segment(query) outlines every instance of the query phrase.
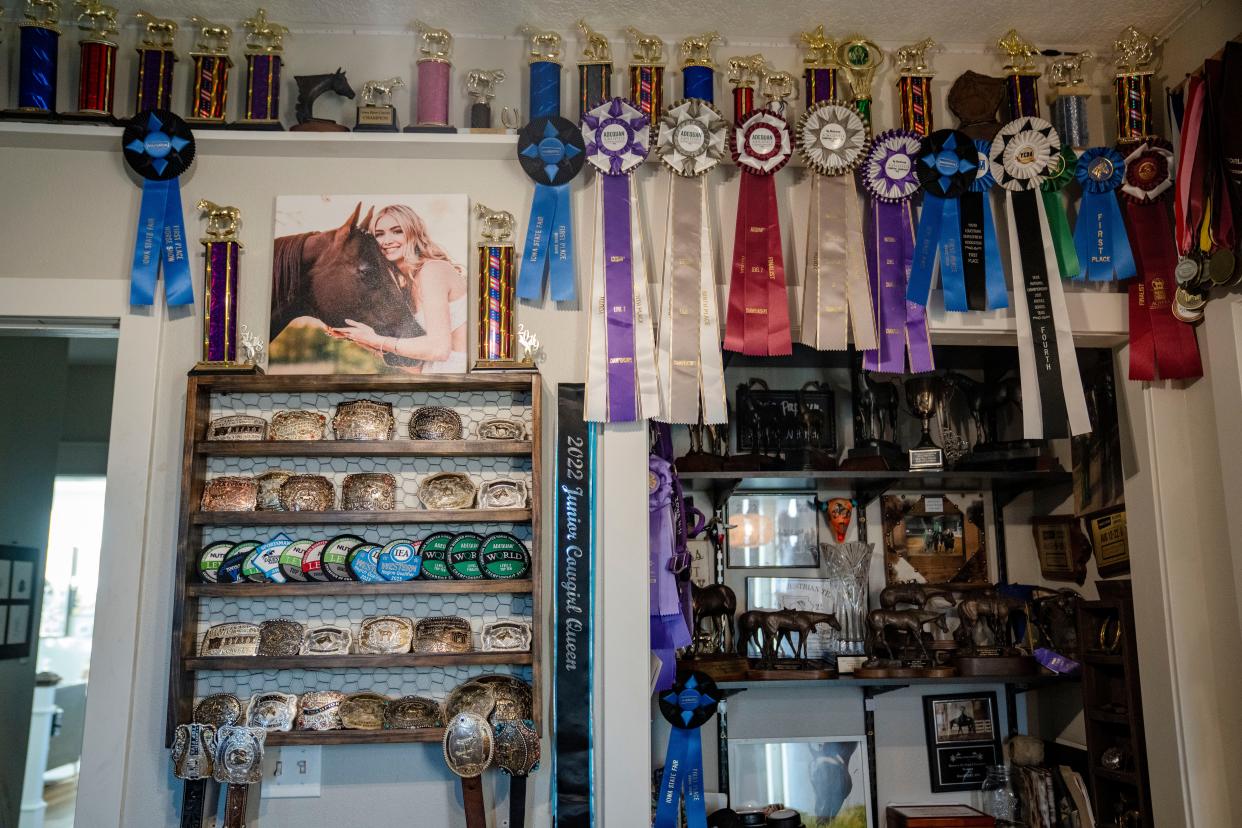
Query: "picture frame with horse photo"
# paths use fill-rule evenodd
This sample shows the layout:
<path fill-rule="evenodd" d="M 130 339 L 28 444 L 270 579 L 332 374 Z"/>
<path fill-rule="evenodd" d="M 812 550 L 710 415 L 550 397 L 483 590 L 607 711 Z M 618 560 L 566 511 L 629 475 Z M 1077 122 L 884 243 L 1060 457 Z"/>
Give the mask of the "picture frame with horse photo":
<path fill-rule="evenodd" d="M 981 789 L 988 767 L 1003 762 L 998 721 L 998 699 L 995 691 L 923 696 L 923 702 L 931 788 L 932 792 L 949 792 Z"/>
<path fill-rule="evenodd" d="M 475 315 L 469 291 L 468 248 L 469 199 L 465 194 L 279 196 L 276 201 L 268 356 L 269 374 L 375 374 L 388 373 L 455 374 L 468 371 L 469 324 Z"/>
<path fill-rule="evenodd" d="M 960 587 L 987 586 L 991 584 L 989 563 L 986 552 L 983 499 L 980 493 L 945 493 L 932 495 L 884 495 L 881 499 L 884 546 L 886 585 L 919 584 Z"/>

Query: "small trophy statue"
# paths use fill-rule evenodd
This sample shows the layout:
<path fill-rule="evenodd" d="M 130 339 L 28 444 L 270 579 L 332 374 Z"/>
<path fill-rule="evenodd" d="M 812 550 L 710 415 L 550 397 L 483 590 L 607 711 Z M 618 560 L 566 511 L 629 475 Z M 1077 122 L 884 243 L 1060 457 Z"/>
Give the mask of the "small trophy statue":
<path fill-rule="evenodd" d="M 928 64 L 927 51 L 938 47 L 934 40 L 927 38 L 917 43 L 901 47 L 896 53 L 899 75 L 897 86 L 903 128 L 926 138 L 934 129 L 932 113 L 931 83 L 933 74 Z"/>
<path fill-rule="evenodd" d="M 705 34 L 687 37 L 680 42 L 679 48 L 683 78 L 683 97 L 704 100 L 710 103 L 714 103 L 714 79 L 716 66 L 711 53 L 712 44 L 720 39 L 719 33 L 713 31 Z"/>
<path fill-rule="evenodd" d="M 295 107 L 295 116 L 298 122 L 290 131 L 335 132 L 349 131 L 348 127 L 329 119 L 318 118 L 313 115 L 314 102 L 322 95 L 330 92 L 348 99 L 353 99 L 355 94 L 346 77 L 344 70 L 339 67 L 335 72 L 306 76 L 296 76 L 295 80 L 298 91 L 298 96 Z"/>
<path fill-rule="evenodd" d="M 734 104 L 735 123 L 741 123 L 755 110 L 755 90 L 766 71 L 766 61 L 760 53 L 755 55 L 733 57 L 728 60 L 728 79 L 733 88 L 732 92 Z"/>
<path fill-rule="evenodd" d="M 394 91 L 406 85 L 400 77 L 393 77 L 385 80 L 371 80 L 364 82 L 361 92 L 361 102 L 357 109 L 357 119 L 354 132 L 399 132 L 395 108 L 391 102 L 391 97 Z"/>
<path fill-rule="evenodd" d="M 519 362 L 524 365 L 533 366 L 540 358 L 542 351 L 542 347 L 537 335 L 523 324 L 518 325 L 518 341 L 521 348 L 519 356 Z"/>
<path fill-rule="evenodd" d="M 482 204 L 475 204 L 475 214 L 480 222 L 478 249 L 480 305 L 478 319 L 477 352 L 474 369 L 523 369 L 532 367 L 532 363 L 524 357 L 518 358 L 515 353 L 517 342 L 515 338 L 514 317 L 516 281 L 512 235 L 515 224 L 512 213 L 505 211 L 494 211 Z"/>
<path fill-rule="evenodd" d="M 553 31 L 543 31 L 530 26 L 522 26 L 520 30 L 527 40 L 529 83 L 529 107 L 530 119 L 560 115 L 561 81 L 561 63 L 563 51 L 563 42 L 560 34 Z"/>
<path fill-rule="evenodd" d="M 930 426 L 931 419 L 935 416 L 943 391 L 943 384 L 940 378 L 934 375 L 916 375 L 905 380 L 904 387 L 907 403 L 912 413 L 922 421 L 922 432 L 920 442 L 908 450 L 910 471 L 938 471 L 944 468 L 944 457 L 942 449 L 937 445 L 931 435 Z"/>
<path fill-rule="evenodd" d="M 434 132 L 454 133 L 457 129 L 449 124 L 449 94 L 452 69 L 451 56 L 453 41 L 452 35 L 444 28 L 433 28 L 418 20 L 412 24 L 419 36 L 419 50 L 415 125 L 405 127 L 405 133 Z"/>
<path fill-rule="evenodd" d="M 798 88 L 797 81 L 791 73 L 784 71 L 776 72 L 763 72 L 760 83 L 760 91 L 764 99 L 764 107 L 789 119 L 786 113 L 790 101 L 797 98 Z"/>
<path fill-rule="evenodd" d="M 502 69 L 488 70 L 474 69 L 467 72 L 466 85 L 468 94 L 472 100 L 470 112 L 470 132 L 492 132 L 503 133 L 507 131 L 506 127 L 494 128 L 492 122 L 491 100 L 495 97 L 497 86 L 505 80 L 506 74 Z"/>
<path fill-rule="evenodd" d="M 1007 61 L 1003 69 L 1005 73 L 1011 120 L 1024 116 L 1039 117 L 1040 111 L 1037 83 L 1040 74 L 1036 68 L 1033 59 L 1039 53 L 1035 46 L 1025 39 L 1015 30 L 1011 28 L 997 43 L 997 47 L 1006 57 Z"/>
<path fill-rule="evenodd" d="M 578 63 L 579 81 L 579 117 L 604 102 L 612 98 L 612 82 L 613 64 L 610 45 L 606 37 L 589 26 L 584 19 L 579 19 L 576 25 L 582 36 L 583 46 L 581 58 Z"/>
<path fill-rule="evenodd" d="M 1082 63 L 1095 57 L 1091 51 L 1085 50 L 1077 54 L 1066 56 L 1053 61 L 1049 68 L 1051 86 L 1050 101 L 1052 121 L 1064 146 L 1083 148 L 1089 144 L 1086 105 L 1086 100 L 1092 91 L 1087 85 L 1083 74 Z"/>
<path fill-rule="evenodd" d="M 137 48 L 138 58 L 138 69 L 135 112 L 139 113 L 154 108 L 171 110 L 171 101 L 174 69 L 177 59 L 174 49 L 174 42 L 179 29 L 178 23 L 171 19 L 157 17 L 151 13 L 140 10 L 135 13 L 135 18 L 144 25 L 142 40 Z"/>
<path fill-rule="evenodd" d="M 839 43 L 835 38 L 827 36 L 821 23 L 815 30 L 800 33 L 799 37 L 804 54 L 803 59 L 803 74 L 806 97 L 806 104 L 808 109 L 820 103 L 839 99 L 839 81 L 841 65 L 838 55 Z"/>
<path fill-rule="evenodd" d="M 1143 141 L 1156 134 L 1153 123 L 1152 78 L 1159 65 L 1157 52 L 1158 42 L 1155 36 L 1146 35 L 1129 25 L 1114 43 L 1114 60 L 1116 72 L 1114 82 L 1118 120 L 1118 143 L 1132 144 Z"/>
<path fill-rule="evenodd" d="M 79 43 L 80 59 L 77 112 L 61 116 L 67 120 L 111 123 L 114 119 L 116 60 L 118 47 L 114 37 L 118 33 L 117 8 L 93 0 L 79 0 L 73 4 L 77 11 L 76 24 L 86 33 Z"/>
<path fill-rule="evenodd" d="M 266 10 L 260 7 L 254 16 L 243 21 L 242 25 L 247 31 L 245 48 L 247 64 L 246 98 L 242 119 L 233 124 L 233 128 L 258 130 L 284 130 L 280 117 L 279 96 L 281 85 L 281 72 L 283 65 L 283 38 L 289 31 L 286 26 L 268 21 Z"/>
<path fill-rule="evenodd" d="M 849 79 L 853 101 L 860 114 L 868 124 L 871 122 L 872 86 L 875 73 L 885 60 L 885 53 L 873 42 L 857 34 L 848 37 L 838 46 L 838 58 L 845 68 Z"/>
<path fill-rule="evenodd" d="M 225 373 L 262 373 L 261 369 L 245 360 L 238 361 L 238 337 L 237 306 L 239 287 L 239 256 L 242 246 L 238 238 L 240 211 L 234 206 L 223 206 L 202 198 L 195 206 L 207 219 L 206 235 L 200 240 L 204 248 L 203 355 L 190 374 Z"/>
<path fill-rule="evenodd" d="M 193 73 L 187 122 L 197 127 L 222 127 L 225 123 L 230 70 L 234 64 L 228 54 L 232 36 L 232 28 L 214 23 L 202 17 L 192 16 L 189 20 L 199 31 L 190 55 L 193 61 Z"/>
<path fill-rule="evenodd" d="M 625 30 L 631 49 L 631 62 L 629 67 L 630 99 L 651 122 L 656 122 L 663 112 L 664 64 L 664 41 L 657 36 L 645 34 L 631 26 Z"/>

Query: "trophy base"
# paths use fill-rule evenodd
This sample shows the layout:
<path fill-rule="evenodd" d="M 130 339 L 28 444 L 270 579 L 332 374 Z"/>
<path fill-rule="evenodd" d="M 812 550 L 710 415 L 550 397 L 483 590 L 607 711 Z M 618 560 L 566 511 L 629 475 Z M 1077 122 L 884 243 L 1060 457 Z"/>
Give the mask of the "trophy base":
<path fill-rule="evenodd" d="M 256 364 L 239 363 L 226 361 L 200 361 L 187 374 L 191 376 L 214 375 L 228 374 L 233 375 L 261 375 L 265 373 L 262 367 Z"/>
<path fill-rule="evenodd" d="M 835 665 L 820 659 L 808 659 L 804 662 L 789 657 L 789 659 L 778 659 L 773 666 L 766 666 L 762 661 L 756 661 L 747 671 L 747 680 L 767 681 L 816 680 L 836 679 L 837 675 Z"/>
<path fill-rule="evenodd" d="M 733 471 L 769 471 L 778 469 L 781 465 L 777 458 L 755 452 L 745 454 L 733 455 L 725 459 L 722 470 Z"/>
<path fill-rule="evenodd" d="M 186 123 L 196 129 L 223 129 L 236 128 L 223 119 L 205 118 L 185 118 Z"/>
<path fill-rule="evenodd" d="M 1018 440 L 989 443 L 975 447 L 970 454 L 959 462 L 958 467 L 965 470 L 990 470 L 1033 471 L 1052 468 L 1053 459 L 1047 452 L 1047 445 L 1045 440 Z"/>
<path fill-rule="evenodd" d="M 692 472 L 719 471 L 723 469 L 725 458 L 705 452 L 698 452 L 692 451 L 675 460 L 675 464 L 679 472 Z"/>
<path fill-rule="evenodd" d="M 532 361 L 516 360 L 497 360 L 477 359 L 473 365 L 472 370 L 499 371 L 532 371 L 536 369 L 535 365 Z"/>
<path fill-rule="evenodd" d="M 22 121 L 36 123 L 45 123 L 52 122 L 58 119 L 59 115 L 55 111 L 23 108 L 17 108 L 0 111 L 0 119 Z"/>
<path fill-rule="evenodd" d="M 706 674 L 716 682 L 729 681 L 743 681 L 747 679 L 750 670 L 748 659 L 741 656 L 733 656 L 725 654 L 716 654 L 682 659 L 677 662 L 678 672 L 700 671 Z"/>
<path fill-rule="evenodd" d="M 840 464 L 841 469 L 851 471 L 906 471 L 907 459 L 898 445 L 887 441 L 873 440 L 848 450 L 846 458 Z"/>
<path fill-rule="evenodd" d="M 816 448 L 792 450 L 789 454 L 795 469 L 805 471 L 834 471 L 838 469 L 838 463 L 835 456 Z"/>
<path fill-rule="evenodd" d="M 350 132 L 349 128 L 337 122 L 326 119 L 311 119 L 291 126 L 289 131 L 324 132 Z"/>
<path fill-rule="evenodd" d="M 450 125 L 414 125 L 405 127 L 402 131 L 405 133 L 457 133 L 457 128 Z"/>
<path fill-rule="evenodd" d="M 1031 656 L 1016 656 L 1001 655 L 997 656 L 959 656 L 955 662 L 960 676 L 1024 676 L 1035 675 L 1039 670 L 1039 663 Z"/>
<path fill-rule="evenodd" d="M 944 467 L 944 457 L 942 449 L 938 447 L 918 447 L 908 450 L 908 466 L 910 471 L 942 471 Z"/>
<path fill-rule="evenodd" d="M 357 132 L 383 132 L 396 133 L 400 132 L 394 107 L 388 106 L 367 106 L 357 108 L 356 124 L 352 131 Z"/>
<path fill-rule="evenodd" d="M 395 123 L 390 125 L 382 125 L 356 124 L 352 131 L 358 133 L 401 133 L 400 127 Z"/>
<path fill-rule="evenodd" d="M 57 120 L 64 123 L 94 123 L 104 125 L 113 126 L 120 125 L 121 121 L 112 114 L 104 112 L 80 111 L 79 112 L 61 113 L 57 116 Z"/>
<path fill-rule="evenodd" d="M 282 123 L 277 120 L 251 120 L 243 119 L 243 120 L 232 122 L 227 125 L 227 128 L 232 129 L 254 131 L 284 131 L 285 129 Z"/>

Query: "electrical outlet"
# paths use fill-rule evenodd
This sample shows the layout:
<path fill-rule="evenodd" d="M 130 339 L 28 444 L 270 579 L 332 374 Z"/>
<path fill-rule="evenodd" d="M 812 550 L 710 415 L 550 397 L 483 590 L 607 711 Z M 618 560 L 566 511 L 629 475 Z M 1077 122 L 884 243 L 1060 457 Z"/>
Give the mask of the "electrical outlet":
<path fill-rule="evenodd" d="M 321 793 L 322 763 L 322 746 L 293 747 L 287 746 L 268 751 L 265 760 L 264 783 L 261 787 L 261 796 L 265 798 L 320 797 Z"/>

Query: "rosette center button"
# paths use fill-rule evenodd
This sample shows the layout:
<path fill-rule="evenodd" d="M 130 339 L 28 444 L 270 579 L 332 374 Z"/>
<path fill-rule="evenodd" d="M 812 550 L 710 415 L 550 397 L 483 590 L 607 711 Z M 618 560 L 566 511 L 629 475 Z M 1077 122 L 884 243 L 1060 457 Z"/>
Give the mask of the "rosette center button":
<path fill-rule="evenodd" d="M 847 134 L 843 125 L 833 122 L 824 126 L 820 133 L 820 140 L 823 146 L 830 150 L 838 150 L 845 146 L 847 138 Z"/>
<path fill-rule="evenodd" d="M 162 158 L 168 155 L 172 150 L 172 142 L 168 135 L 162 132 L 156 131 L 147 135 L 144 140 L 144 149 L 147 154 L 154 158 Z"/>
<path fill-rule="evenodd" d="M 540 158 L 547 164 L 555 165 L 560 163 L 564 159 L 566 152 L 564 143 L 557 138 L 551 137 L 543 139 L 538 146 Z"/>
<path fill-rule="evenodd" d="M 605 125 L 600 131 L 600 140 L 604 150 L 615 153 L 624 150 L 631 142 L 631 132 L 628 126 L 618 121 L 614 121 Z"/>
<path fill-rule="evenodd" d="M 775 130 L 769 127 L 764 126 L 753 131 L 749 137 L 748 143 L 750 151 L 759 158 L 767 158 L 774 154 L 779 144 L 779 139 Z"/>
<path fill-rule="evenodd" d="M 677 147 L 682 153 L 690 155 L 699 153 L 706 143 L 707 137 L 703 128 L 697 124 L 685 124 L 678 127 L 676 134 Z"/>
<path fill-rule="evenodd" d="M 912 163 L 910 157 L 904 154 L 898 153 L 890 156 L 885 162 L 885 173 L 888 178 L 895 180 L 903 179 L 908 176 L 912 168 Z"/>

